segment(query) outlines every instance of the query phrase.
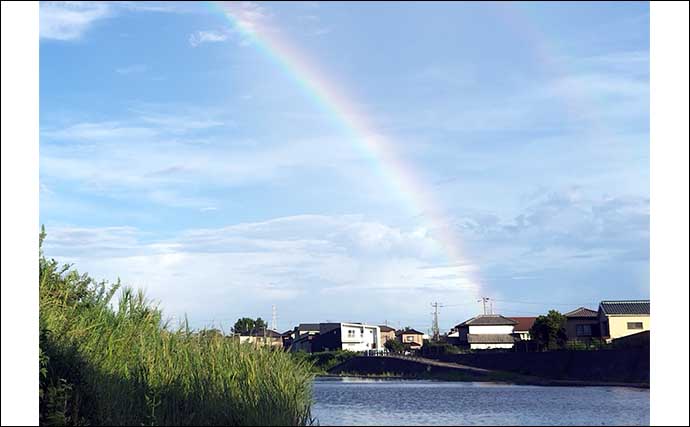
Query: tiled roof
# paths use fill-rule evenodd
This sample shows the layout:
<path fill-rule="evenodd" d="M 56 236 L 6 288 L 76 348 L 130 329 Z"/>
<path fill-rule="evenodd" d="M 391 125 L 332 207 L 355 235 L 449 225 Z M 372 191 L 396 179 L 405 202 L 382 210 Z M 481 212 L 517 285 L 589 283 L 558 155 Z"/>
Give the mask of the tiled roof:
<path fill-rule="evenodd" d="M 425 334 L 414 329 L 406 329 L 404 330 L 400 330 L 396 332 L 396 335 L 406 334 L 417 335 L 423 335 Z"/>
<path fill-rule="evenodd" d="M 514 331 L 529 331 L 536 319 L 536 317 L 512 317 L 509 319 L 516 321 L 517 323 L 514 327 Z"/>
<path fill-rule="evenodd" d="M 281 337 L 281 334 L 276 331 L 266 328 L 265 330 L 262 328 L 256 328 L 251 331 L 250 330 L 249 336 L 262 337 L 272 338 L 276 338 Z"/>
<path fill-rule="evenodd" d="M 609 315 L 650 315 L 650 300 L 622 300 L 620 301 L 603 301 L 600 303 L 600 307 L 604 314 Z"/>
<path fill-rule="evenodd" d="M 518 322 L 500 315 L 479 315 L 464 322 L 456 326 L 456 328 L 462 326 L 479 326 L 502 325 L 516 325 Z"/>
<path fill-rule="evenodd" d="M 503 334 L 467 334 L 467 342 L 470 344 L 510 344 L 514 343 L 514 339 L 511 335 Z"/>
<path fill-rule="evenodd" d="M 580 307 L 572 311 L 564 314 L 565 317 L 574 318 L 594 318 L 598 316 L 598 312 L 584 307 Z"/>
<path fill-rule="evenodd" d="M 385 325 L 380 325 L 379 327 L 381 332 L 388 332 L 395 331 L 395 328 L 390 327 Z"/>
<path fill-rule="evenodd" d="M 298 327 L 298 331 L 302 332 L 303 331 L 319 331 L 319 328 L 320 324 L 318 323 L 300 323 Z"/>

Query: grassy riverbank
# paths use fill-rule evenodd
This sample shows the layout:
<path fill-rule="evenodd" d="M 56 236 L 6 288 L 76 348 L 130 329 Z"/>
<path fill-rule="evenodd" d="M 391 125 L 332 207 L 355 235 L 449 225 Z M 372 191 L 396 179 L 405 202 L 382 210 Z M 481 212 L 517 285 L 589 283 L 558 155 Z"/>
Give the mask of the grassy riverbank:
<path fill-rule="evenodd" d="M 40 255 L 40 421 L 42 425 L 302 425 L 310 423 L 311 387 L 312 374 L 309 365 L 281 351 L 249 348 L 221 335 L 190 331 L 187 327 L 171 328 L 163 321 L 161 311 L 144 298 L 143 293 L 122 289 L 117 303 L 111 303 L 120 285 L 108 286 L 44 258 Z"/>

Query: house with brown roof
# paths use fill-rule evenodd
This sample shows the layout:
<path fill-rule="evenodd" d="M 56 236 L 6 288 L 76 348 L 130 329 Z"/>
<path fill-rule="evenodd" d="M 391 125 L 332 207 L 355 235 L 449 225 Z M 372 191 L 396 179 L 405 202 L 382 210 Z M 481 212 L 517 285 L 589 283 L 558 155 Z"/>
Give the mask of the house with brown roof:
<path fill-rule="evenodd" d="M 395 333 L 397 339 L 407 348 L 412 350 L 419 349 L 423 346 L 423 339 L 424 333 L 411 328 L 406 328 L 401 330 L 400 330 Z"/>
<path fill-rule="evenodd" d="M 564 314 L 566 318 L 566 333 L 569 342 L 588 342 L 594 339 L 599 339 L 600 335 L 598 312 L 584 307 L 580 307 L 576 309 Z"/>
<path fill-rule="evenodd" d="M 513 348 L 515 341 L 513 334 L 515 325 L 519 323 L 512 319 L 499 315 L 490 314 L 492 315 L 479 315 L 465 321 L 454 328 L 458 333 L 458 342 L 461 347 L 472 349 L 508 349 Z"/>
<path fill-rule="evenodd" d="M 615 339 L 650 330 L 650 300 L 618 300 L 616 301 L 601 301 L 598 312 L 598 317 L 600 328 L 602 338 L 609 342 Z"/>
<path fill-rule="evenodd" d="M 537 317 L 509 317 L 516 322 L 517 322 L 514 326 L 513 331 L 513 335 L 516 341 L 527 341 L 531 340 L 530 330 L 534 323 Z"/>

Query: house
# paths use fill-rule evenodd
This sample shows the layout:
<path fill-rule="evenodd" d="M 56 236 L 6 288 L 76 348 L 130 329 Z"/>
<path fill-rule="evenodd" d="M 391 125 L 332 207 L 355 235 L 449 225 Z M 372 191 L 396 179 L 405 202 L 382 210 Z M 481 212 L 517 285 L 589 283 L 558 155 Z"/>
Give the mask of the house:
<path fill-rule="evenodd" d="M 424 333 L 411 328 L 408 328 L 394 332 L 397 339 L 404 345 L 406 349 L 414 350 L 419 349 L 423 346 Z"/>
<path fill-rule="evenodd" d="M 618 300 L 616 301 L 601 301 L 599 306 L 598 315 L 599 325 L 602 338 L 609 342 L 615 339 L 645 331 L 650 329 L 650 300 Z"/>
<path fill-rule="evenodd" d="M 600 332 L 598 312 L 584 307 L 580 307 L 563 315 L 566 317 L 566 334 L 568 338 L 568 341 L 577 342 L 587 342 L 600 337 Z"/>
<path fill-rule="evenodd" d="M 390 327 L 386 325 L 379 325 L 380 332 L 381 336 L 381 341 L 384 345 L 388 340 L 392 339 L 395 340 L 396 338 L 396 332 L 395 328 Z"/>
<path fill-rule="evenodd" d="M 265 345 L 278 348 L 283 348 L 283 341 L 282 334 L 267 328 L 256 328 L 244 335 L 239 335 L 239 339 L 240 343 L 247 343 L 256 346 L 261 346 Z"/>
<path fill-rule="evenodd" d="M 380 328 L 377 326 L 368 325 L 361 323 L 351 323 L 342 322 L 338 323 L 303 324 L 296 328 L 298 332 L 290 348 L 291 351 L 300 351 L 315 352 L 339 350 L 359 351 L 374 350 L 379 350 L 383 349 L 383 344 L 381 340 Z M 318 324 L 318 329 L 314 326 Z"/>
<path fill-rule="evenodd" d="M 530 330 L 536 320 L 536 317 L 513 317 L 508 318 L 517 322 L 514 326 L 513 331 L 513 336 L 516 341 L 527 341 L 531 340 Z"/>
<path fill-rule="evenodd" d="M 472 349 L 496 349 L 500 348 L 507 349 L 513 348 L 515 341 L 513 335 L 515 326 L 518 322 L 500 315 L 495 315 L 480 315 L 472 318 L 458 325 L 454 328 L 458 333 L 457 341 L 461 347 Z"/>

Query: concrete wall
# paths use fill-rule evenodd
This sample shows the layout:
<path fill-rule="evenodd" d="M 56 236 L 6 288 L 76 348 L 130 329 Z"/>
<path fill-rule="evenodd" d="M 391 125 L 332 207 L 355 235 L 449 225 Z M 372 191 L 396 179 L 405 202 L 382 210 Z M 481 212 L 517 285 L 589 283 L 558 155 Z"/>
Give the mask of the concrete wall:
<path fill-rule="evenodd" d="M 433 356 L 434 359 L 487 369 L 505 371 L 553 379 L 558 379 L 615 382 L 649 383 L 649 346 L 641 348 L 637 348 L 591 351 L 559 351 L 535 353 L 508 352 L 447 355 Z"/>
<path fill-rule="evenodd" d="M 514 344 L 470 344 L 470 348 L 474 350 L 499 349 L 509 349 L 513 348 Z"/>

